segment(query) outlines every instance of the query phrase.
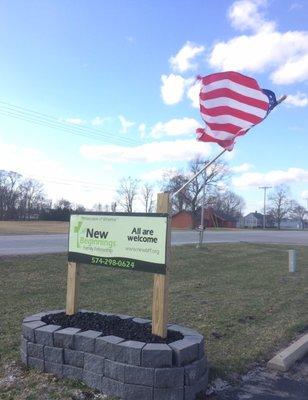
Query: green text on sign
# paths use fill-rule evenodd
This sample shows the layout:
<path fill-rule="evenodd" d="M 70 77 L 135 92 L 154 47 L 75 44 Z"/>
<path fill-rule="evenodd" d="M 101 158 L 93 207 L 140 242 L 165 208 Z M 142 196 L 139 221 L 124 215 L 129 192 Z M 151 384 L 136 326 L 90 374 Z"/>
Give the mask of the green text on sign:
<path fill-rule="evenodd" d="M 71 214 L 69 234 L 69 249 L 68 260 L 71 261 L 95 265 L 119 268 L 127 270 L 137 270 L 154 273 L 165 274 L 166 270 L 166 241 L 168 218 L 167 214 L 127 214 L 117 213 L 113 214 L 109 213 L 91 214 Z"/>

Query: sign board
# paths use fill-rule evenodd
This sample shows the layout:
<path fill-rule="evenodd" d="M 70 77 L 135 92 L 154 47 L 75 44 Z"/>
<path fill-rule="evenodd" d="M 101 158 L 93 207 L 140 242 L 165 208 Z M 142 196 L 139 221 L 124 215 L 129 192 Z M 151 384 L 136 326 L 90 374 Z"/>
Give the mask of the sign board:
<path fill-rule="evenodd" d="M 168 220 L 168 214 L 120 213 L 85 213 L 71 215 L 69 233 L 69 246 L 68 261 L 131 270 L 136 270 L 160 274 L 166 274 L 166 247 Z"/>

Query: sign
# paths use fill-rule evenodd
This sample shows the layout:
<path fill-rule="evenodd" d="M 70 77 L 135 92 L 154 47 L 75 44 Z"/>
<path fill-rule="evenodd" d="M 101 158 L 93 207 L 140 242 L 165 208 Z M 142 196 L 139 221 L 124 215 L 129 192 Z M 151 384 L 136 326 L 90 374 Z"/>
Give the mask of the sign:
<path fill-rule="evenodd" d="M 166 274 L 166 247 L 168 218 L 168 214 L 120 213 L 85 213 L 71 215 L 69 233 L 69 246 L 68 261 L 131 270 L 136 270 L 161 274 Z"/>

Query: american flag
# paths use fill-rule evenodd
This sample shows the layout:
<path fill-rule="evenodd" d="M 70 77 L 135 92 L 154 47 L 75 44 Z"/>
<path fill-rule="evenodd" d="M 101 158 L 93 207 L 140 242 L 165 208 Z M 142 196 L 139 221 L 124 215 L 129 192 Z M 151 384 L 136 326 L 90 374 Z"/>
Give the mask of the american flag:
<path fill-rule="evenodd" d="M 200 79 L 202 84 L 199 97 L 200 101 L 200 112 L 205 124 L 205 128 L 197 128 L 197 140 L 207 142 L 215 142 L 227 150 L 232 150 L 234 145 L 234 141 L 236 137 L 243 135 L 252 127 L 262 121 L 277 104 L 276 96 L 272 91 L 260 88 L 256 80 L 233 71 L 212 74 L 201 78 Z"/>

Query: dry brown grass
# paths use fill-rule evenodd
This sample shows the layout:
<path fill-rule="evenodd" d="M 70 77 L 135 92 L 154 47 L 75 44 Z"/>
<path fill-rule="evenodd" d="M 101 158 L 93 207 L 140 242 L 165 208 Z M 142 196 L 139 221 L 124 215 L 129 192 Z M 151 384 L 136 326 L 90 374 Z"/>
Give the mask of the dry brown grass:
<path fill-rule="evenodd" d="M 35 234 L 63 234 L 68 233 L 68 222 L 48 221 L 0 221 L 0 235 L 12 235 Z"/>

